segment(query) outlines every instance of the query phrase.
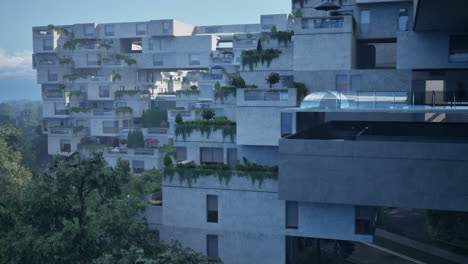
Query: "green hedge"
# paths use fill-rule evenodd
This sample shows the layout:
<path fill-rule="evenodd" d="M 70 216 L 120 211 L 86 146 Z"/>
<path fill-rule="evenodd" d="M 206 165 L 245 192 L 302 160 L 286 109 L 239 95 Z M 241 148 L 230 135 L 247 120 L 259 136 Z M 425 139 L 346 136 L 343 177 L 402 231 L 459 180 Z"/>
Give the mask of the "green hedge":
<path fill-rule="evenodd" d="M 269 67 L 273 59 L 279 58 L 279 57 L 282 53 L 282 51 L 277 49 L 268 49 L 260 51 L 255 50 L 246 50 L 242 51 L 242 64 L 243 70 L 247 64 L 248 66 L 249 64 L 249 68 L 252 72 L 253 70 L 254 65 L 257 66 L 259 62 L 260 62 L 263 66 L 265 62 L 267 63 L 267 67 Z"/>
<path fill-rule="evenodd" d="M 168 127 L 168 123 L 167 112 L 166 110 L 161 110 L 152 109 L 148 110 L 144 110 L 142 114 L 141 121 L 141 123 L 144 128 L 161 127 Z"/>
<path fill-rule="evenodd" d="M 216 120 L 190 121 L 186 121 L 181 124 L 177 125 L 175 130 L 176 138 L 182 136 L 183 141 L 186 141 L 187 137 L 191 135 L 195 131 L 199 131 L 202 135 L 202 136 L 206 134 L 208 139 L 212 132 L 222 130 L 223 139 L 229 137 L 232 143 L 234 143 L 236 134 L 236 122 L 229 121 L 225 120 L 215 119 Z"/>

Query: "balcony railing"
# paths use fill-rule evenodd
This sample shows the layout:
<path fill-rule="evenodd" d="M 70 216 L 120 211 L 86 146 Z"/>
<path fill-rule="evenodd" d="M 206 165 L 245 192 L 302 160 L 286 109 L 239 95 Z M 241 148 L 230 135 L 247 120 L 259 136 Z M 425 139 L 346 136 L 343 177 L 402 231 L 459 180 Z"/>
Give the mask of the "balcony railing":
<path fill-rule="evenodd" d="M 114 155 L 131 155 L 150 156 L 154 156 L 158 153 L 154 150 L 156 149 L 136 149 L 116 148 L 108 148 L 107 150 L 107 154 Z"/>
<path fill-rule="evenodd" d="M 154 156 L 155 152 L 154 149 L 135 149 L 134 152 L 135 155 L 143 155 Z"/>
<path fill-rule="evenodd" d="M 71 128 L 51 128 L 49 129 L 50 133 L 50 134 L 59 135 L 66 135 L 71 134 L 72 130 Z"/>
<path fill-rule="evenodd" d="M 167 134 L 168 130 L 167 128 L 148 128 L 148 134 L 153 134 L 151 135 L 158 134 Z"/>
<path fill-rule="evenodd" d="M 344 18 L 342 17 L 327 17 L 325 18 L 316 18 L 306 19 L 302 20 L 302 28 L 305 29 L 316 28 L 314 29 L 327 28 L 342 28 L 344 23 Z"/>
<path fill-rule="evenodd" d="M 234 60 L 233 58 L 226 58 L 214 57 L 216 58 L 212 58 L 212 63 L 219 64 L 231 64 L 235 61 Z"/>
<path fill-rule="evenodd" d="M 288 90 L 261 90 L 257 91 L 252 90 L 248 91 L 245 91 L 244 96 L 244 100 L 247 101 L 288 101 L 289 99 Z"/>
<path fill-rule="evenodd" d="M 65 93 L 64 92 L 60 92 L 56 91 L 58 92 L 44 92 L 43 94 L 44 98 L 49 99 L 57 99 L 64 98 Z"/>
<path fill-rule="evenodd" d="M 221 80 L 223 79 L 223 75 L 221 74 L 203 74 L 202 76 L 202 80 Z"/>

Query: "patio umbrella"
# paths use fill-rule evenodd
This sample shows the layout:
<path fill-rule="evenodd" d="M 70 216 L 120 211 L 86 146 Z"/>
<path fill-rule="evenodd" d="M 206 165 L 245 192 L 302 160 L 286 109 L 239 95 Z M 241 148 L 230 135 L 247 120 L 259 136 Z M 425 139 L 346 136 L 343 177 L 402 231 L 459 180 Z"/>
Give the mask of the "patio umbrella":
<path fill-rule="evenodd" d="M 326 2 L 322 4 L 317 7 L 314 8 L 317 10 L 326 11 L 337 10 L 341 8 L 341 7 L 333 3 L 327 2 Z"/>

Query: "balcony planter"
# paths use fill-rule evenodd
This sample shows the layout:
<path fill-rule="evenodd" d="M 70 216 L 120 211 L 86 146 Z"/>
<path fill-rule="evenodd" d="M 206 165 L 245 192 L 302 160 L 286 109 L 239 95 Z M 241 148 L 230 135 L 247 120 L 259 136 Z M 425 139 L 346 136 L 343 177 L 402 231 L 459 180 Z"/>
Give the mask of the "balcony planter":
<path fill-rule="evenodd" d="M 256 67 L 260 61 L 263 66 L 265 62 L 267 63 L 267 67 L 269 67 L 273 59 L 275 59 L 279 57 L 282 53 L 282 51 L 277 49 L 268 49 L 266 50 L 259 51 L 255 50 L 244 50 L 242 53 L 242 64 L 243 70 L 247 64 L 248 65 L 249 65 L 250 70 L 253 71 L 254 64 Z"/>

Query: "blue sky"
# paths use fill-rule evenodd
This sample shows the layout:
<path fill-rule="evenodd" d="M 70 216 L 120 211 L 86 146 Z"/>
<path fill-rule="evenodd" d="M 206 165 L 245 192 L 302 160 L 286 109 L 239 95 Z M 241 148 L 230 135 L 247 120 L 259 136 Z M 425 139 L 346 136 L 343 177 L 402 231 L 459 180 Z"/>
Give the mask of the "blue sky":
<path fill-rule="evenodd" d="M 32 40 L 32 27 L 51 24 L 59 25 L 92 22 L 96 23 L 142 21 L 172 18 L 195 25 L 208 25 L 231 24 L 260 23 L 260 14 L 278 14 L 290 12 L 291 0 L 153 0 L 4 0 L 0 0 L 0 101 L 8 99 L 40 99 L 39 87 L 35 82 L 35 72 L 31 68 Z"/>

